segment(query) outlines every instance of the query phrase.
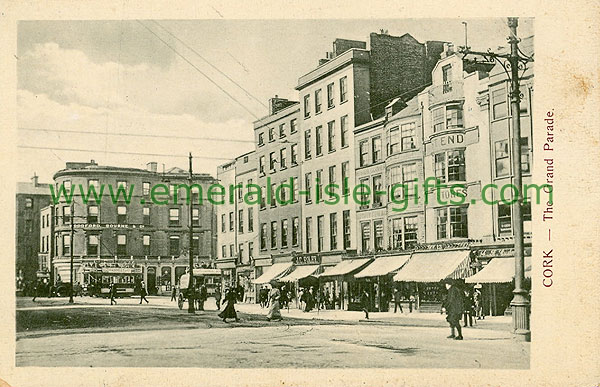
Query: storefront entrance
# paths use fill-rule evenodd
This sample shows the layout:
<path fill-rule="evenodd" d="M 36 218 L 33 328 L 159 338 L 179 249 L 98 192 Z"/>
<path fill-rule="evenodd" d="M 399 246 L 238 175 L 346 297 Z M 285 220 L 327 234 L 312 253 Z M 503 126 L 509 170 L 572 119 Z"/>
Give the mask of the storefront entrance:
<path fill-rule="evenodd" d="M 156 295 L 157 293 L 156 280 L 156 267 L 150 266 L 147 269 L 147 281 L 146 285 L 147 289 L 149 295 Z"/>

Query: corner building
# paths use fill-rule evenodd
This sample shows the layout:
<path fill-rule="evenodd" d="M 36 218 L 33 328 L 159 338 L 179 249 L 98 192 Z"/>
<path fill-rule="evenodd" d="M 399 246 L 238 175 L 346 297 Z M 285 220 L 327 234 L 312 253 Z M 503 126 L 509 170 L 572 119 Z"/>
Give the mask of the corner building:
<path fill-rule="evenodd" d="M 193 225 L 192 253 L 196 267 L 213 267 L 216 246 L 213 240 L 216 225 L 214 208 L 206 196 L 209 186 L 215 182 L 214 178 L 206 174 L 193 174 L 193 181 L 200 189 L 192 187 L 191 191 L 192 215 L 190 220 L 189 205 L 186 201 L 186 189 L 176 189 L 179 184 L 189 184 L 187 171 L 175 167 L 158 173 L 156 162 L 148 163 L 147 169 L 127 168 L 97 165 L 93 160 L 89 163 L 67 162 L 66 168 L 55 173 L 54 178 L 57 193 L 61 186 L 68 191 L 74 190 L 72 206 L 61 195 L 59 204 L 54 205 L 54 235 L 55 241 L 52 262 L 55 281 L 70 282 L 71 220 L 73 224 L 74 281 L 88 287 L 99 281 L 139 284 L 142 279 L 150 294 L 168 293 L 189 267 L 189 224 Z M 86 205 L 81 196 L 80 185 L 85 193 L 92 186 L 98 194 L 103 186 L 104 193 L 99 204 L 91 197 Z M 120 186 L 127 192 L 132 191 L 131 201 L 127 204 L 122 195 L 114 200 L 110 194 L 110 187 L 115 194 Z M 150 200 L 153 191 L 156 201 Z M 158 184 L 166 185 L 159 189 Z M 165 202 L 160 205 L 154 201 Z"/>

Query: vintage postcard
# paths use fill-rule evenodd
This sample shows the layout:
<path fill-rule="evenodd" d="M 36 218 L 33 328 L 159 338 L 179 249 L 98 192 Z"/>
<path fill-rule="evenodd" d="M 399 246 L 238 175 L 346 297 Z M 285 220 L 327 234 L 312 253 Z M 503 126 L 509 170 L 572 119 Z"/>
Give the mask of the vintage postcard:
<path fill-rule="evenodd" d="M 533 1 L 486 5 L 480 2 L 416 4 L 214 3 L 180 4 L 128 2 L 85 3 L 8 3 L 2 16 L 3 176 L 3 252 L 0 386 L 128 385 L 277 386 L 291 385 L 520 386 L 596 386 L 600 383 L 599 350 L 598 177 L 594 170 L 600 160 L 598 120 L 599 4 L 581 1 L 561 5 Z"/>

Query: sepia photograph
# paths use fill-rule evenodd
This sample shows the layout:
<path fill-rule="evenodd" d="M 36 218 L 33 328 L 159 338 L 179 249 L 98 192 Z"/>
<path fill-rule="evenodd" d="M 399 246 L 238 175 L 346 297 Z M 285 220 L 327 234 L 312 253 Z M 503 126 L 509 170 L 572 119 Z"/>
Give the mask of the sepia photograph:
<path fill-rule="evenodd" d="M 178 20 L 31 20 L 17 22 L 17 169 L 15 235 L 16 367 L 366 368 L 446 368 L 529 369 L 531 339 L 532 205 L 543 205 L 545 217 L 553 214 L 553 180 L 533 180 L 534 136 L 547 137 L 547 128 L 533 124 L 535 44 L 534 17 L 499 17 L 478 19 Z M 544 271 L 544 286 L 552 286 L 552 271 Z M 544 169 L 552 170 L 553 164 L 545 159 Z"/>

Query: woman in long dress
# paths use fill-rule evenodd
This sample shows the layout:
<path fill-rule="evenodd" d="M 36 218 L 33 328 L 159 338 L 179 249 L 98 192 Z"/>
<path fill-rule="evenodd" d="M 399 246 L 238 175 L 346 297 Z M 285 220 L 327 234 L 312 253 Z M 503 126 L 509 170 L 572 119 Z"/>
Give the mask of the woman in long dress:
<path fill-rule="evenodd" d="M 274 285 L 269 293 L 270 305 L 267 315 L 267 321 L 279 320 L 278 321 L 282 319 L 280 308 L 280 303 L 281 293 L 279 289 Z"/>
<path fill-rule="evenodd" d="M 239 321 L 234 306 L 237 297 L 237 293 L 231 289 L 227 289 L 226 294 L 224 300 L 227 301 L 227 305 L 222 312 L 217 315 L 222 318 L 223 322 L 227 322 L 226 319 L 229 318 L 235 318 L 236 321 Z"/>

